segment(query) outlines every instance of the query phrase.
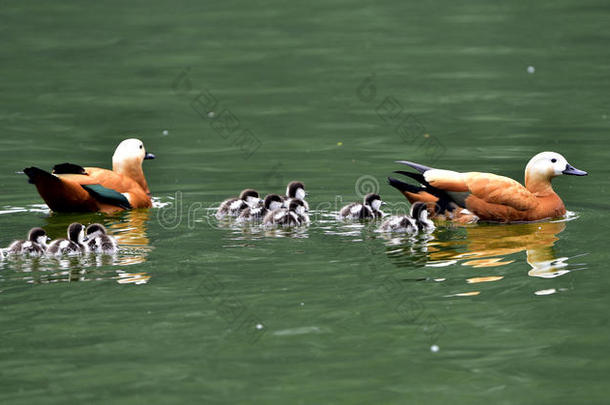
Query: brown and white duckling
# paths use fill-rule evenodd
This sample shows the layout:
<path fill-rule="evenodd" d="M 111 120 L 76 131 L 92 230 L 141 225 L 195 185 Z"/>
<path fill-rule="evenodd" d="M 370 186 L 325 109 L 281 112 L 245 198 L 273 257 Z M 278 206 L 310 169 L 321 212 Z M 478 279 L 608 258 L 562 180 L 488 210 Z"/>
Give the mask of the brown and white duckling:
<path fill-rule="evenodd" d="M 85 234 L 85 227 L 79 223 L 72 223 L 67 230 L 68 239 L 59 239 L 55 240 L 49 244 L 47 251 L 48 254 L 56 256 L 65 255 L 75 255 L 84 253 L 88 251 L 89 247 L 85 244 L 88 240 Z"/>
<path fill-rule="evenodd" d="M 88 237 L 87 245 L 90 252 L 109 254 L 115 254 L 118 250 L 118 244 L 115 238 L 107 234 L 107 229 L 101 224 L 96 223 L 88 225 L 85 232 L 87 239 Z"/>
<path fill-rule="evenodd" d="M 240 214 L 238 218 L 239 221 L 255 221 L 262 220 L 268 212 L 274 211 L 283 207 L 283 201 L 281 196 L 277 194 L 268 194 L 265 198 L 262 206 L 250 207 L 245 208 Z"/>
<path fill-rule="evenodd" d="M 418 202 L 411 206 L 410 215 L 394 216 L 386 219 L 380 226 L 380 230 L 384 232 L 404 232 L 413 234 L 420 232 L 431 232 L 435 229 L 435 225 L 428 217 L 428 213 L 426 203 Z"/>
<path fill-rule="evenodd" d="M 27 240 L 19 240 L 12 242 L 6 250 L 7 254 L 22 254 L 33 256 L 43 255 L 47 248 L 47 242 L 49 238 L 43 228 L 36 227 L 31 229 L 28 234 Z"/>
<path fill-rule="evenodd" d="M 294 199 L 290 201 L 288 208 L 281 208 L 267 213 L 263 220 L 263 225 L 298 226 L 309 222 L 309 218 L 306 213 L 304 202 L 298 199 Z"/>
<path fill-rule="evenodd" d="M 306 211 L 309 211 L 309 206 L 305 199 L 307 192 L 305 191 L 305 187 L 303 183 L 299 181 L 291 181 L 287 186 L 286 191 L 286 195 L 283 197 L 284 201 L 284 207 L 288 208 L 291 200 L 295 199 L 303 202 Z"/>
<path fill-rule="evenodd" d="M 358 219 L 381 218 L 385 215 L 380 209 L 381 206 L 385 204 L 379 195 L 374 193 L 368 193 L 363 199 L 363 203 L 354 202 L 347 205 L 342 208 L 339 213 L 340 218 L 345 219 Z"/>
<path fill-rule="evenodd" d="M 245 209 L 249 207 L 256 207 L 260 205 L 261 200 L 257 191 L 253 189 L 245 189 L 240 194 L 238 198 L 231 198 L 223 201 L 216 212 L 216 216 L 218 219 L 229 216 L 230 217 L 237 217 Z"/>

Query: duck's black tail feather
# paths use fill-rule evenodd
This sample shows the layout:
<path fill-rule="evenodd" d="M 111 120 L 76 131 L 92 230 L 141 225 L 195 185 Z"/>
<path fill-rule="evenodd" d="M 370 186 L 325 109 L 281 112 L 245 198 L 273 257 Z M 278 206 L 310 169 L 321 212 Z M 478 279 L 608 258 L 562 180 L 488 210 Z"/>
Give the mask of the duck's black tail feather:
<path fill-rule="evenodd" d="M 396 171 L 396 173 L 403 174 L 421 183 L 423 185 L 417 186 L 413 185 L 391 177 L 388 177 L 388 181 L 390 185 L 398 190 L 413 204 L 417 202 L 434 203 L 436 206 L 436 213 L 442 213 L 446 211 L 452 211 L 455 205 L 450 203 L 454 201 L 446 192 L 430 185 L 425 180 L 422 174 L 402 171 Z"/>
<path fill-rule="evenodd" d="M 423 173 L 429 170 L 432 170 L 433 168 L 419 164 L 414 162 L 406 161 L 400 160 L 402 161 L 396 161 L 396 163 L 399 163 L 404 164 L 416 170 L 421 173 Z"/>
<path fill-rule="evenodd" d="M 42 180 L 56 181 L 61 182 L 58 178 L 52 174 L 44 170 L 35 167 L 24 168 L 24 172 L 28 177 L 28 182 L 31 184 L 36 184 Z"/>
<path fill-rule="evenodd" d="M 388 177 L 388 183 L 393 187 L 404 193 L 405 192 L 416 194 L 420 192 L 425 191 L 425 187 L 416 186 L 402 181 L 391 177 Z"/>
<path fill-rule="evenodd" d="M 82 166 L 70 163 L 64 163 L 56 165 L 53 168 L 53 174 L 78 174 L 85 175 L 87 174 L 85 170 Z"/>
<path fill-rule="evenodd" d="M 394 171 L 394 173 L 401 174 L 411 178 L 415 180 L 421 184 L 427 186 L 429 186 L 424 177 L 423 174 L 419 173 L 410 172 L 404 171 L 399 171 L 401 170 L 397 171 Z"/>

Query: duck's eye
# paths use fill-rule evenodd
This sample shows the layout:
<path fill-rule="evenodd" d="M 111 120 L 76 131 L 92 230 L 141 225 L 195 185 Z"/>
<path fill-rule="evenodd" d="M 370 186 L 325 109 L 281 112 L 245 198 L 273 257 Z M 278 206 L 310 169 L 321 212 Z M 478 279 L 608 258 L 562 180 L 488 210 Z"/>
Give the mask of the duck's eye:
<path fill-rule="evenodd" d="M 558 161 L 556 160 L 558 159 L 555 158 L 551 159 L 552 164 L 553 163 L 556 163 Z"/>
<path fill-rule="evenodd" d="M 143 149 L 143 145 L 142 144 L 138 147 L 141 149 Z"/>

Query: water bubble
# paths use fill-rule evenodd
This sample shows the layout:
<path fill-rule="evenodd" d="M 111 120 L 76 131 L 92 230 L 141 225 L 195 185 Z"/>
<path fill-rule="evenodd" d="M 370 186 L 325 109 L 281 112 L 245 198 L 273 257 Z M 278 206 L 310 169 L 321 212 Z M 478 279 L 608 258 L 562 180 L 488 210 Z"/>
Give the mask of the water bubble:
<path fill-rule="evenodd" d="M 260 324 L 260 323 L 256 325 L 256 329 L 258 330 L 262 330 L 264 326 L 262 325 L 264 324 Z"/>
<path fill-rule="evenodd" d="M 440 349 L 438 345 L 432 345 L 430 348 L 431 352 L 437 353 Z"/>
<path fill-rule="evenodd" d="M 530 65 L 530 66 L 527 67 L 527 71 L 530 75 L 531 74 L 535 73 L 535 67 Z"/>
<path fill-rule="evenodd" d="M 167 136 L 169 133 L 169 131 L 167 130 L 163 130 L 162 133 L 163 136 Z"/>
<path fill-rule="evenodd" d="M 207 115 L 208 117 L 209 118 L 214 118 L 216 114 L 215 113 L 214 111 L 210 111 L 210 113 L 209 111 Z"/>

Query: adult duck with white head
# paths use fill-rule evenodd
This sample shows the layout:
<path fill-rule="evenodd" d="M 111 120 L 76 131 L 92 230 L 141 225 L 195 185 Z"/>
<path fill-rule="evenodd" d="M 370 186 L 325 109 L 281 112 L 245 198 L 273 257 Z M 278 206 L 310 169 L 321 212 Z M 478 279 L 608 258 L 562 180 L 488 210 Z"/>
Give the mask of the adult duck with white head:
<path fill-rule="evenodd" d="M 143 160 L 155 159 L 155 155 L 146 151 L 143 142 L 138 139 L 126 139 L 117 146 L 112 158 L 112 170 L 94 167 L 84 167 L 71 163 L 66 163 L 55 165 L 51 173 L 36 167 L 29 167 L 24 169 L 24 173 L 28 176 L 29 182 L 35 185 L 40 195 L 52 211 L 59 212 L 112 212 L 135 208 L 148 208 L 152 206 L 150 191 L 142 169 Z"/>
<path fill-rule="evenodd" d="M 420 187 L 389 177 L 389 184 L 398 189 L 411 203 L 420 202 L 427 203 L 431 217 L 437 217 L 463 223 L 473 223 L 480 220 L 505 223 L 514 222 L 527 222 L 560 217 L 566 215 L 566 209 L 562 200 L 554 191 L 551 184 L 553 178 L 563 175 L 586 176 L 587 172 L 574 168 L 561 154 L 554 152 L 542 152 L 530 159 L 525 170 L 525 186 L 510 178 L 489 173 L 477 172 L 460 172 L 433 168 L 407 161 L 397 161 L 416 170 L 416 172 L 396 171 L 419 182 Z"/>

